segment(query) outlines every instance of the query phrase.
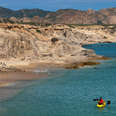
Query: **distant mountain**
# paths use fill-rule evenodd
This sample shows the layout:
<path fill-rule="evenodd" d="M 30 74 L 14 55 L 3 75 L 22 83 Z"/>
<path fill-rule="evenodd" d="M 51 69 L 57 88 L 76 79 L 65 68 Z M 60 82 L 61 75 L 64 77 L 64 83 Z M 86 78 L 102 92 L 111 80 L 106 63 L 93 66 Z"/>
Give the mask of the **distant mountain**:
<path fill-rule="evenodd" d="M 13 10 L 12 10 L 6 8 L 0 7 L 0 17 L 7 18 L 12 16 Z"/>
<path fill-rule="evenodd" d="M 43 17 L 47 15 L 49 12 L 50 11 L 46 11 L 38 9 L 29 9 L 31 10 L 27 9 L 21 9 L 23 10 L 14 11 L 12 15 L 13 16 L 20 18 L 24 17 L 28 17 L 31 18 L 35 16 Z"/>
<path fill-rule="evenodd" d="M 58 23 L 73 24 L 116 24 L 116 8 L 110 8 L 108 9 L 104 9 L 97 11 L 89 9 L 90 10 L 85 11 L 70 9 L 59 10 L 53 13 L 47 13 L 49 14 L 45 16 L 44 19 L 45 20 L 49 21 L 51 23 Z"/>
<path fill-rule="evenodd" d="M 28 22 L 37 23 L 47 23 L 52 24 L 56 23 L 73 24 L 116 24 L 116 8 L 114 8 L 102 9 L 97 11 L 89 9 L 90 10 L 84 11 L 72 9 L 61 9 L 55 12 L 46 11 L 39 9 L 23 9 L 14 11 L 14 10 L 9 9 L 1 7 L 0 8 L 0 14 L 1 20 L 3 23 L 5 19 L 5 21 L 5 22 L 10 20 L 11 22 L 15 22 L 30 23 Z M 6 19 L 3 18 L 7 18 L 7 20 Z"/>
<path fill-rule="evenodd" d="M 18 18 L 28 17 L 31 18 L 35 16 L 39 16 L 42 17 L 46 16 L 49 12 L 50 11 L 46 11 L 39 9 L 23 9 L 15 11 L 7 8 L 0 7 L 0 17 L 5 18 L 15 17 Z"/>

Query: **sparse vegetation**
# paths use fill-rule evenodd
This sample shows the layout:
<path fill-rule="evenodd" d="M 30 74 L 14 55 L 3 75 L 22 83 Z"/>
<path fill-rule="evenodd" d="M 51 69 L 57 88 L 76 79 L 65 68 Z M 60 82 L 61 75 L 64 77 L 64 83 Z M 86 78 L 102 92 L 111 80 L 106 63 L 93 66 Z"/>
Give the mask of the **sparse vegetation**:
<path fill-rule="evenodd" d="M 41 33 L 41 31 L 39 29 L 35 31 L 39 32 L 37 33 Z"/>
<path fill-rule="evenodd" d="M 52 38 L 51 41 L 54 45 L 58 40 L 58 38 Z"/>

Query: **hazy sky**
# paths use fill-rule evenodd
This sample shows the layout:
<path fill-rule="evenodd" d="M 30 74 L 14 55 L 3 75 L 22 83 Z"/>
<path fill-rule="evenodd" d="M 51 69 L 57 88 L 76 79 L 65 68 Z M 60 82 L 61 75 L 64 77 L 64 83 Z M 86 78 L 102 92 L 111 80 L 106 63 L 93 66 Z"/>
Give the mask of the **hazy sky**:
<path fill-rule="evenodd" d="M 116 7 L 116 0 L 0 0 L 0 6 L 2 6 L 8 8 L 15 9 L 30 8 L 28 9 L 33 8 L 38 8 L 46 10 L 50 10 L 51 11 L 61 9 L 71 8 L 85 10 L 90 8 L 91 9 L 99 9 L 112 7 Z"/>

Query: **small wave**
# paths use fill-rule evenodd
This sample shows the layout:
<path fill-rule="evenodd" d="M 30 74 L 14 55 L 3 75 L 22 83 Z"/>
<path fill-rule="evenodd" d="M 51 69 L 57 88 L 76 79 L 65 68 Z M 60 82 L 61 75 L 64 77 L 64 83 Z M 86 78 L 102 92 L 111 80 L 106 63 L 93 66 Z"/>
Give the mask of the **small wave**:
<path fill-rule="evenodd" d="M 48 69 L 43 69 L 45 70 L 41 69 L 43 70 L 38 69 L 36 70 L 35 70 L 32 72 L 38 73 L 42 72 L 43 73 L 48 72 Z"/>
<path fill-rule="evenodd" d="M 2 83 L 4 84 L 0 84 L 0 87 L 4 87 L 15 86 L 17 84 L 15 83 Z"/>

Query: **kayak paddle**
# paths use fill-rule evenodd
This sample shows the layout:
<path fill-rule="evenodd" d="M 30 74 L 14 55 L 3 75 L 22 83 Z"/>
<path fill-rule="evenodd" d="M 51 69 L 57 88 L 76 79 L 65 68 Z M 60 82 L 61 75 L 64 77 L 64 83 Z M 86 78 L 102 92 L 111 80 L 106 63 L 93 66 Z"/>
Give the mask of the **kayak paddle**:
<path fill-rule="evenodd" d="M 98 101 L 100 99 L 93 99 L 93 101 Z"/>
<path fill-rule="evenodd" d="M 107 101 L 107 105 L 111 104 L 111 101 Z"/>

